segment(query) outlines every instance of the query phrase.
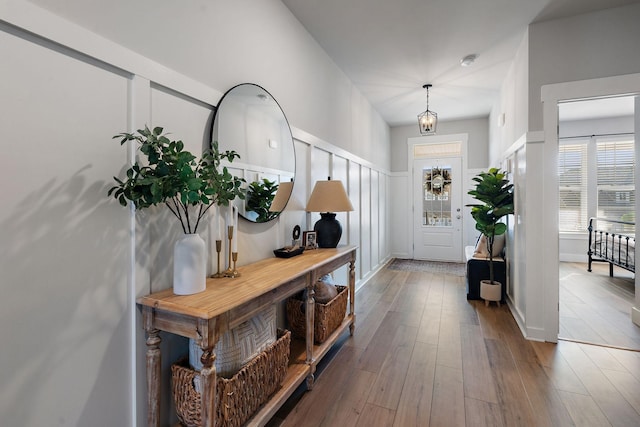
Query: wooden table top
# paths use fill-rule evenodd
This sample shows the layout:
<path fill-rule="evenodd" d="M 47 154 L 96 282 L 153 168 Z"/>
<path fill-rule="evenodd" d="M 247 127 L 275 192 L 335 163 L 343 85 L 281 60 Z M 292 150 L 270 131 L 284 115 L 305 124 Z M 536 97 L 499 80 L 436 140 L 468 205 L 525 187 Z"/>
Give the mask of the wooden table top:
<path fill-rule="evenodd" d="M 240 277 L 234 278 L 208 278 L 206 291 L 191 295 L 175 295 L 171 288 L 144 296 L 137 299 L 138 304 L 169 312 L 191 316 L 203 319 L 211 319 L 273 290 L 283 284 L 305 275 L 321 266 L 356 251 L 356 246 L 342 246 L 337 248 L 310 250 L 291 258 L 268 258 L 236 269 L 240 272 Z"/>

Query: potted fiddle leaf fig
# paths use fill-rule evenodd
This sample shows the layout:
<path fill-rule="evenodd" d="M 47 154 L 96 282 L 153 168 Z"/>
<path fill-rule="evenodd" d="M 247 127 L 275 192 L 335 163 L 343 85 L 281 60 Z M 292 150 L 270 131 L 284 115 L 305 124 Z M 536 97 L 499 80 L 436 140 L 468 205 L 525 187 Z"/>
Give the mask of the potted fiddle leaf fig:
<path fill-rule="evenodd" d="M 507 225 L 500 219 L 514 212 L 513 186 L 507 178 L 506 173 L 498 168 L 491 168 L 486 172 L 482 172 L 472 179 L 476 182 L 475 189 L 467 192 L 481 203 L 466 205 L 471 207 L 471 214 L 476 223 L 476 229 L 484 235 L 489 259 L 489 280 L 481 280 L 481 297 L 486 301 L 500 301 L 502 297 L 502 284 L 494 280 L 493 252 L 495 237 L 504 234 L 507 230 Z"/>
<path fill-rule="evenodd" d="M 185 149 L 182 141 L 171 140 L 164 134 L 162 127 L 156 127 L 152 130 L 147 127 L 134 133 L 121 133 L 112 138 L 120 140 L 121 146 L 129 141 L 137 142 L 139 151 L 145 158 L 144 162 L 137 161 L 127 170 L 125 179 L 113 177 L 117 184 L 108 191 L 108 196 L 113 196 L 121 205 L 126 206 L 130 200 L 138 210 L 158 205 L 165 205 L 179 221 L 185 234 L 184 238 L 177 242 L 174 251 L 174 293 L 179 294 L 195 293 L 206 289 L 206 252 L 204 242 L 197 233 L 198 226 L 206 213 L 214 204 L 227 206 L 236 198 L 244 199 L 243 180 L 232 175 L 225 166 L 221 168 L 221 162 L 224 158 L 230 162 L 240 157 L 235 151 L 220 152 L 217 141 L 212 142 L 211 147 L 204 152 L 199 160 L 191 153 Z"/>

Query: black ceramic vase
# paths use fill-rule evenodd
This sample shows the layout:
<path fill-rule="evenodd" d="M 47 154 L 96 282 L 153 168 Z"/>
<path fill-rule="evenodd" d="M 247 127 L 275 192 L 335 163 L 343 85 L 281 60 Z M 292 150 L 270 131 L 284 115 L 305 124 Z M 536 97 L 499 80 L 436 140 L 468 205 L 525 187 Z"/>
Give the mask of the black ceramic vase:
<path fill-rule="evenodd" d="M 340 224 L 336 217 L 336 213 L 321 213 L 321 219 L 316 222 L 314 226 L 314 230 L 317 234 L 317 243 L 320 248 L 336 248 L 343 232 Z"/>

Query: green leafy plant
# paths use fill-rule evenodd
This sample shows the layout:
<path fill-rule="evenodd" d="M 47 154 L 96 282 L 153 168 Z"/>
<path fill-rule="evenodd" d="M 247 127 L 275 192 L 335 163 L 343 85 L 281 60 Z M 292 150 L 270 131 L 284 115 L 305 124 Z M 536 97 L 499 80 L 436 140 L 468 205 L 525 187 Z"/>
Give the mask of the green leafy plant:
<path fill-rule="evenodd" d="M 477 183 L 475 189 L 467 193 L 483 204 L 472 204 L 466 205 L 471 207 L 471 214 L 476 222 L 476 229 L 485 235 L 489 258 L 490 282 L 494 284 L 493 255 L 493 247 L 495 236 L 501 235 L 505 233 L 507 229 L 507 225 L 500 221 L 502 217 L 514 213 L 513 184 L 510 184 L 506 177 L 506 173 L 497 168 L 492 168 L 487 172 L 482 172 L 472 179 Z"/>
<path fill-rule="evenodd" d="M 256 222 L 266 222 L 276 217 L 280 213 L 268 211 L 269 210 L 278 188 L 278 184 L 267 179 L 264 178 L 260 181 L 255 181 L 249 184 L 247 191 L 246 207 L 248 211 L 254 211 L 257 215 Z"/>
<path fill-rule="evenodd" d="M 126 179 L 114 178 L 117 185 L 108 190 L 108 196 L 113 196 L 125 207 L 130 200 L 138 210 L 161 204 L 165 204 L 181 223 L 184 233 L 196 233 L 200 221 L 210 207 L 215 204 L 227 206 L 237 197 L 244 200 L 245 194 L 241 184 L 245 181 L 232 175 L 225 166 L 220 170 L 222 158 L 231 162 L 240 156 L 234 151 L 219 152 L 218 142 L 214 141 L 198 161 L 193 154 L 185 150 L 183 142 L 171 140 L 164 135 L 162 127 L 155 127 L 152 131 L 146 126 L 144 130 L 138 130 L 136 134 L 126 133 L 115 135 L 112 139 L 120 139 L 121 146 L 129 141 L 137 141 L 139 145 L 138 149 L 147 158 L 144 164 L 137 162 L 126 171 Z"/>

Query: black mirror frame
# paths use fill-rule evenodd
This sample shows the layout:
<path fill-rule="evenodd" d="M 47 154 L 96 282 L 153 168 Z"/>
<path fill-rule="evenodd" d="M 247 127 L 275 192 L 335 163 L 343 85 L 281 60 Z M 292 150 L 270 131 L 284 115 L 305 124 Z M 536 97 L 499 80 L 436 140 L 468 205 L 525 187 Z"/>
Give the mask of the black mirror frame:
<path fill-rule="evenodd" d="M 281 106 L 271 93 L 261 86 L 254 83 L 240 83 L 228 89 L 218 102 L 214 109 L 214 113 L 210 128 L 209 137 L 209 143 L 211 144 L 216 139 L 214 134 L 218 117 L 218 112 L 226 97 L 239 87 L 248 85 L 253 86 L 260 90 L 265 92 L 275 103 L 281 112 L 288 129 L 292 146 L 293 158 L 294 165 L 293 172 L 293 180 L 295 180 L 297 169 L 297 165 L 295 144 L 288 119 Z M 249 222 L 260 224 L 267 223 L 278 218 L 281 212 L 274 212 L 274 215 L 264 221 L 255 221 L 247 217 L 243 214 L 244 210 L 242 209 L 239 216 L 240 216 Z M 220 150 L 225 151 L 224 141 L 218 141 Z M 247 189 L 251 183 L 247 182 Z M 291 199 L 291 194 L 287 202 Z M 241 156 L 239 161 L 243 160 Z M 243 153 L 238 153 L 242 156 Z"/>

